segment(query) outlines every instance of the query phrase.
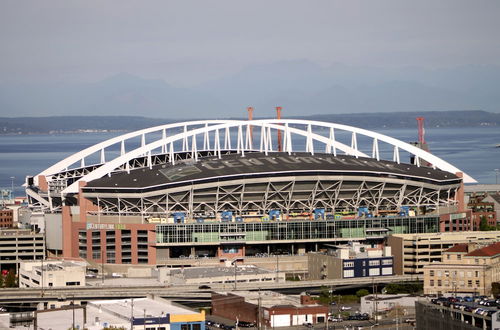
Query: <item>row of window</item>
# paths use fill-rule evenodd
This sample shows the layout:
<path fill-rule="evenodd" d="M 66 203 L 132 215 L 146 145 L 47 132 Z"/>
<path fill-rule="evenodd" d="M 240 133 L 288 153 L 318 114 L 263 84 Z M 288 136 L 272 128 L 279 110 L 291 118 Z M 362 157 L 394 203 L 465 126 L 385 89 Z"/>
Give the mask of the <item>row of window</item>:
<path fill-rule="evenodd" d="M 450 277 L 450 276 L 455 278 L 458 274 L 458 277 L 464 277 L 465 275 L 468 277 L 472 277 L 474 274 L 474 277 L 480 277 L 482 272 L 478 271 L 466 271 L 468 272 L 460 271 L 449 271 L 447 270 L 443 272 L 439 270 L 439 271 L 430 270 L 429 273 L 430 276 L 434 276 L 437 275 L 437 277 L 442 277 L 444 274 L 444 277 Z"/>
<path fill-rule="evenodd" d="M 393 268 L 391 267 L 385 267 L 381 268 L 372 268 L 368 270 L 368 274 L 366 269 L 362 269 L 362 277 L 369 276 L 391 275 L 393 274 Z M 354 269 L 345 269 L 343 272 L 343 277 L 346 278 L 351 278 L 355 277 Z"/>
<path fill-rule="evenodd" d="M 384 265 L 391 265 L 393 264 L 392 259 L 387 259 L 379 260 L 381 259 L 377 259 L 375 260 L 369 260 L 368 265 L 371 266 L 380 266 L 381 264 Z M 346 268 L 350 268 L 354 267 L 354 261 L 344 261 L 344 267 Z M 365 267 L 366 267 L 366 261 L 362 261 L 362 266 Z"/>
<path fill-rule="evenodd" d="M 432 280 L 431 279 L 429 283 L 431 287 L 436 285 L 434 284 L 437 283 L 437 286 L 440 287 L 444 285 L 444 287 L 449 287 L 450 285 L 450 281 L 446 280 L 442 281 L 443 280 L 436 280 L 438 281 Z M 462 280 L 457 283 L 458 282 L 451 282 L 451 286 L 459 288 L 460 287 L 464 287 L 465 285 L 465 281 Z M 467 287 L 472 287 L 473 285 L 473 280 L 468 280 L 467 283 Z M 475 280 L 475 287 L 479 287 L 481 282 L 479 281 L 481 280 Z"/>

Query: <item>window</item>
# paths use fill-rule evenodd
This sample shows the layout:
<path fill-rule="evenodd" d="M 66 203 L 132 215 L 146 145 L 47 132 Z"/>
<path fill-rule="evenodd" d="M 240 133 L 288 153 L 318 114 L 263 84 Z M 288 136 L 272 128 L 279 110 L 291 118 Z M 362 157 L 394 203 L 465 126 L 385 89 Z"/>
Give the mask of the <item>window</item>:
<path fill-rule="evenodd" d="M 380 264 L 380 260 L 370 260 L 369 262 L 369 266 L 379 266 Z"/>
<path fill-rule="evenodd" d="M 472 280 L 468 280 L 468 287 L 472 287 Z"/>
<path fill-rule="evenodd" d="M 430 276 L 434 276 L 434 270 L 430 270 L 429 273 Z"/>
<path fill-rule="evenodd" d="M 458 256 L 457 254 L 457 259 L 460 260 L 461 260 L 462 255 L 461 257 L 460 253 Z"/>
<path fill-rule="evenodd" d="M 430 286 L 434 286 L 434 280 L 430 280 Z"/>
<path fill-rule="evenodd" d="M 475 283 L 476 287 L 479 287 L 480 285 L 480 280 L 476 280 Z"/>
<path fill-rule="evenodd" d="M 449 271 L 445 271 L 445 273 L 444 271 L 445 277 L 449 277 L 450 274 Z"/>
<path fill-rule="evenodd" d="M 201 328 L 200 324 L 192 324 L 192 330 L 201 330 Z"/>
<path fill-rule="evenodd" d="M 352 270 L 344 270 L 344 272 L 343 277 L 346 278 L 354 277 L 354 270 L 350 269 Z"/>
<path fill-rule="evenodd" d="M 442 276 L 442 272 L 441 271 L 437 271 L 437 276 L 440 277 Z"/>
<path fill-rule="evenodd" d="M 190 328 L 189 324 L 181 324 L 181 330 L 190 330 Z"/>
<path fill-rule="evenodd" d="M 479 264 L 479 259 L 476 258 L 475 261 L 476 264 Z"/>
<path fill-rule="evenodd" d="M 450 255 L 448 253 L 446 256 L 448 260 L 450 259 Z"/>
<path fill-rule="evenodd" d="M 475 277 L 479 277 L 480 276 L 480 272 L 479 271 L 475 271 Z"/>
<path fill-rule="evenodd" d="M 462 277 L 464 277 L 464 273 L 462 270 L 460 273 L 459 271 L 459 276 Z"/>
<path fill-rule="evenodd" d="M 382 261 L 382 265 L 392 265 L 393 261 L 392 263 L 392 259 L 385 259 L 383 260 Z"/>
<path fill-rule="evenodd" d="M 440 280 L 438 280 L 437 283 L 438 286 L 442 286 L 442 281 Z"/>
<path fill-rule="evenodd" d="M 352 261 L 348 261 L 350 262 L 344 262 L 344 267 L 354 267 L 354 262 Z"/>

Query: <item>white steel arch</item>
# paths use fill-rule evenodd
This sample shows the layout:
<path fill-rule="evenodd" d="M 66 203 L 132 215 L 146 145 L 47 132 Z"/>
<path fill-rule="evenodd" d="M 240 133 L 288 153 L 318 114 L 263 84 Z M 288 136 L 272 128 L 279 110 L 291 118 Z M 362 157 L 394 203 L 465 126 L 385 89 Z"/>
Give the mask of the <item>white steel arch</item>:
<path fill-rule="evenodd" d="M 347 125 L 317 121 L 265 119 L 249 121 L 227 120 L 216 120 L 194 121 L 162 125 L 125 134 L 100 143 L 78 152 L 48 168 L 39 174 L 47 176 L 66 170 L 72 165 L 79 162 L 83 167 L 85 158 L 95 153 L 100 153 L 101 165 L 96 168 L 65 189 L 62 193 L 77 193 L 79 180 L 88 182 L 110 174 L 121 166 L 138 157 L 146 156 L 149 164 L 153 150 L 161 148 L 162 153 L 168 153 L 172 156 L 174 153 L 182 151 L 191 153 L 194 160 L 198 158 L 198 150 L 213 150 L 214 154 L 221 155 L 221 145 L 228 149 L 232 149 L 244 156 L 246 150 L 259 150 L 266 153 L 273 151 L 271 130 L 283 130 L 283 152 L 293 153 L 292 134 L 306 137 L 306 152 L 314 153 L 314 141 L 325 145 L 323 152 L 337 154 L 338 149 L 346 154 L 358 157 L 370 157 L 358 150 L 357 136 L 364 136 L 372 139 L 372 158 L 380 159 L 379 148 L 379 142 L 390 144 L 394 149 L 393 161 L 400 163 L 399 150 L 405 151 L 415 156 L 416 165 L 420 166 L 420 160 L 429 162 L 436 168 L 453 173 L 462 172 L 461 170 L 438 157 L 407 143 L 379 133 Z M 105 148 L 120 143 L 120 156 L 105 162 Z M 344 144 L 335 139 L 335 131 L 351 132 L 351 146 Z M 131 151 L 125 151 L 125 140 L 141 137 L 141 146 Z M 251 148 L 254 144 L 252 130 L 260 130 L 260 149 Z M 160 132 L 162 137 L 146 145 L 145 138 L 146 134 Z M 231 145 L 230 129 L 237 129 L 236 149 Z M 314 127 L 329 131 L 329 137 L 312 132 Z M 203 136 L 203 148 L 198 148 L 196 140 L 197 136 Z M 464 173 L 464 183 L 476 182 L 473 178 Z M 174 150 L 174 142 L 182 142 L 182 150 Z M 181 129 L 180 133 L 168 134 L 167 130 Z M 214 142 L 210 145 L 210 133 L 214 134 Z M 170 157 L 172 164 L 176 160 Z"/>

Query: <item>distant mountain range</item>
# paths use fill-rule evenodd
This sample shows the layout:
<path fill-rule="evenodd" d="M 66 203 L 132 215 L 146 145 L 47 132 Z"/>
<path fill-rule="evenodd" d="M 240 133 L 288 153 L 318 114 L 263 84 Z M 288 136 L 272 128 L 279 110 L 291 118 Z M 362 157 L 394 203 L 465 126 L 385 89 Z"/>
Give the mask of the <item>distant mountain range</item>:
<path fill-rule="evenodd" d="M 285 116 L 289 118 L 306 119 L 335 122 L 369 129 L 384 128 L 417 128 L 415 117 L 424 116 L 426 127 L 459 127 L 500 126 L 500 113 L 491 113 L 483 111 L 443 111 L 439 112 L 413 112 L 383 113 L 361 113 L 301 116 Z M 0 117 L 0 134 L 39 134 L 108 131 L 131 131 L 172 122 L 179 120 L 141 117 L 142 116 L 54 116 L 52 117 L 18 117 L 14 118 Z"/>
<path fill-rule="evenodd" d="M 250 66 L 235 74 L 195 86 L 179 88 L 159 79 L 146 79 L 126 73 L 122 73 L 94 83 L 0 83 L 0 115 L 6 117 L 51 115 L 64 116 L 68 115 L 77 116 L 115 115 L 178 119 L 187 118 L 220 118 L 244 115 L 246 106 L 255 106 L 255 116 L 274 116 L 274 106 L 282 106 L 286 117 L 319 114 L 325 115 L 347 113 L 445 111 L 458 110 L 482 110 L 494 113 L 500 112 L 500 67 L 491 65 L 479 66 L 466 66 L 435 70 L 429 70 L 417 67 L 393 68 L 356 67 L 338 64 L 325 67 L 304 60 L 300 61 L 287 61 Z"/>

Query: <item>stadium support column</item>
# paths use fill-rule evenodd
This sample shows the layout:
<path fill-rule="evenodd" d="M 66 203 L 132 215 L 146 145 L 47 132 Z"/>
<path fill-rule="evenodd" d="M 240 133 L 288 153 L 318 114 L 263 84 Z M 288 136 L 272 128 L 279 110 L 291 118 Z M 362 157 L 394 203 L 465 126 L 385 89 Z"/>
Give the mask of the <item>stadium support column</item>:
<path fill-rule="evenodd" d="M 86 186 L 87 183 L 84 181 L 80 181 L 79 184 L 78 202 L 80 211 L 80 222 L 87 222 L 87 212 L 90 211 L 98 211 L 98 207 L 95 205 L 90 201 L 83 196 L 82 188 Z"/>
<path fill-rule="evenodd" d="M 463 172 L 457 172 L 456 175 L 462 179 L 460 185 L 460 186 L 457 190 L 455 198 L 457 202 L 458 210 L 460 212 L 465 212 L 466 208 L 465 209 L 464 194 L 464 193 Z"/>
<path fill-rule="evenodd" d="M 72 221 L 72 217 L 71 210 L 70 206 L 62 206 L 62 239 L 63 257 L 73 257 L 73 240 L 78 244 L 78 239 L 73 239 Z"/>
<path fill-rule="evenodd" d="M 38 187 L 40 190 L 48 192 L 48 183 L 45 176 L 43 175 L 39 175 L 38 178 Z"/>

